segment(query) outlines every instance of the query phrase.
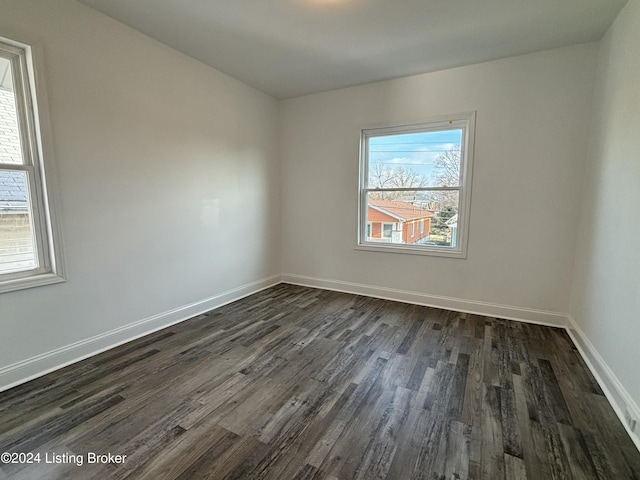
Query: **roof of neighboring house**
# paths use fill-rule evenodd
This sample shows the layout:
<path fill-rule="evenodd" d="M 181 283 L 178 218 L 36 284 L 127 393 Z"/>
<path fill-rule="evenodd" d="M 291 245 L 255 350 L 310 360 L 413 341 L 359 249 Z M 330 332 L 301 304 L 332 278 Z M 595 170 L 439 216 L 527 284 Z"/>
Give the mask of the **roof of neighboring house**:
<path fill-rule="evenodd" d="M 450 227 L 453 226 L 457 227 L 458 215 L 459 214 L 456 214 L 450 218 L 446 223 L 446 225 Z"/>
<path fill-rule="evenodd" d="M 368 202 L 369 207 L 373 208 L 379 211 L 392 216 L 401 221 L 407 221 L 425 218 L 433 216 L 433 212 L 416 206 L 410 203 L 401 201 L 375 200 L 371 198 Z"/>
<path fill-rule="evenodd" d="M 28 206 L 27 199 L 27 188 L 24 181 L 24 173 L 20 171 L 16 171 L 0 170 L 0 211 L 15 210 L 26 210 Z"/>

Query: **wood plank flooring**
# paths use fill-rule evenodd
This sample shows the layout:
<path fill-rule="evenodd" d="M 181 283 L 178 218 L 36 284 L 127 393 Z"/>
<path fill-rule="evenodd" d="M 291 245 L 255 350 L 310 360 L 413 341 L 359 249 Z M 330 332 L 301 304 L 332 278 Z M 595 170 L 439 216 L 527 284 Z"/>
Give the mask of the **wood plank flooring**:
<path fill-rule="evenodd" d="M 491 479 L 640 479 L 640 456 L 564 330 L 283 284 L 109 351 L 0 394 L 0 452 L 41 454 L 39 464 L 0 463 L 0 479 Z M 123 462 L 89 463 L 90 453 L 127 455 Z"/>

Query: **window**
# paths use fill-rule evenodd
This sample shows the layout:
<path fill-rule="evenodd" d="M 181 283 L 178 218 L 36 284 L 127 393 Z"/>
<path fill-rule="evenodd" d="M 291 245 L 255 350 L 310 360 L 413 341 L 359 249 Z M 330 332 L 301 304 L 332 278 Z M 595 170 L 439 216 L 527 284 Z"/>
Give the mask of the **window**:
<path fill-rule="evenodd" d="M 471 190 L 471 184 L 475 119 L 475 111 L 432 120 L 421 124 L 363 129 L 361 138 L 358 249 L 434 255 L 466 258 Z M 375 237 L 376 223 L 385 224 L 385 222 L 411 223 L 411 235 L 393 235 L 390 242 L 382 243 Z M 420 221 L 420 234 L 415 236 L 415 224 Z M 373 225 L 371 229 L 365 228 L 369 224 Z"/>
<path fill-rule="evenodd" d="M 0 292 L 13 290 L 62 281 L 60 256 L 54 249 L 55 238 L 52 220 L 52 206 L 45 182 L 45 172 L 42 155 L 43 149 L 42 127 L 38 113 L 43 114 L 44 103 L 38 104 L 36 96 L 36 88 L 31 47 L 5 38 L 0 38 Z"/>

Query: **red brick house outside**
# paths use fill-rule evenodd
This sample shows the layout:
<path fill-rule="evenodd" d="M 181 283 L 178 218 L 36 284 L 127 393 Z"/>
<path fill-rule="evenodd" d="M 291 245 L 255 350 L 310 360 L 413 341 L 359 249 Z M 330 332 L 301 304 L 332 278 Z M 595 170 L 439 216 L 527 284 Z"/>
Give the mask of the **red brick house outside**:
<path fill-rule="evenodd" d="M 366 241 L 393 243 L 414 244 L 428 239 L 430 231 L 433 212 L 416 206 L 407 202 L 369 199 L 367 211 L 367 222 Z"/>

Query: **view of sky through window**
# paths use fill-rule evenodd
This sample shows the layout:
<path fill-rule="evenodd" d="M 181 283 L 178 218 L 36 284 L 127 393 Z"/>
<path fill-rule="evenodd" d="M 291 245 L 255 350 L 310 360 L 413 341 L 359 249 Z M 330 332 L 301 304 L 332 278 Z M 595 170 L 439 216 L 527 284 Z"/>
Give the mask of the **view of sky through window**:
<path fill-rule="evenodd" d="M 369 169 L 370 175 L 377 170 L 382 171 L 396 171 L 400 169 L 419 175 L 424 186 L 437 186 L 441 183 L 438 178 L 443 174 L 445 168 L 438 159 L 442 160 L 444 156 L 453 152 L 459 152 L 462 141 L 462 130 L 458 129 L 381 136 L 369 138 Z"/>

